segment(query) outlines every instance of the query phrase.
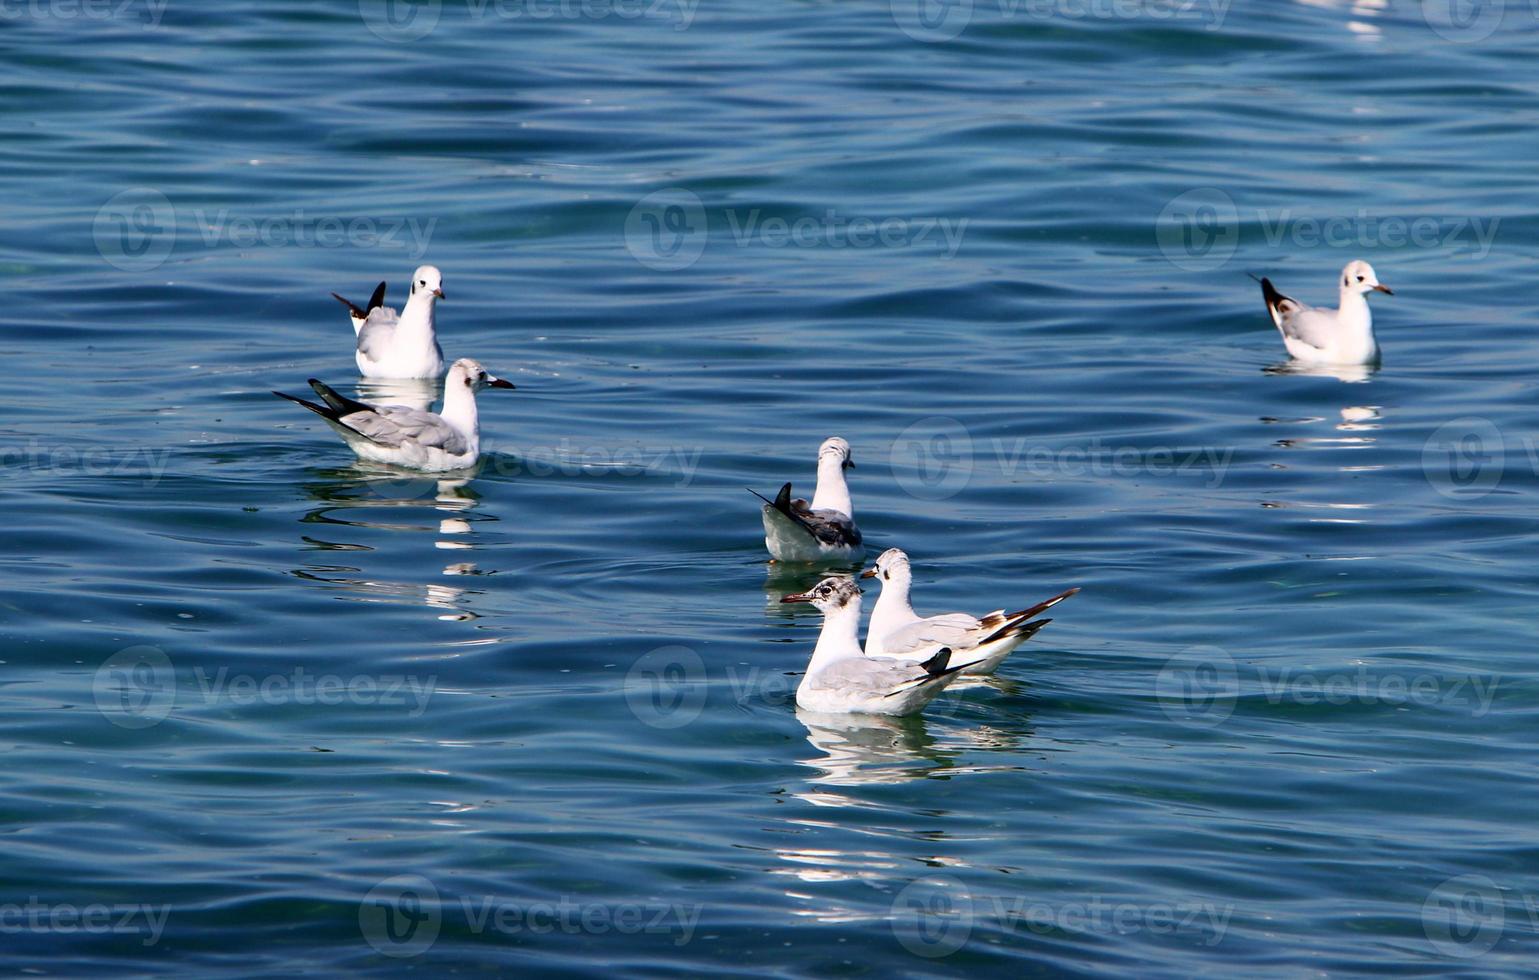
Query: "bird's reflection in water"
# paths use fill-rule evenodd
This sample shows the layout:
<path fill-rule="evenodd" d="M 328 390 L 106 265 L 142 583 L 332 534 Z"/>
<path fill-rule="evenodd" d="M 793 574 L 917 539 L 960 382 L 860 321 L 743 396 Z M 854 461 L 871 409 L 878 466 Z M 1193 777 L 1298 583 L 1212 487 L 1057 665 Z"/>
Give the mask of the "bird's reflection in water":
<path fill-rule="evenodd" d="M 474 551 L 474 522 L 466 517 L 479 503 L 479 498 L 468 486 L 474 472 L 446 476 L 416 473 L 398 468 L 360 462 L 349 469 L 326 472 L 327 480 L 306 486 L 307 493 L 324 504 L 307 513 L 303 523 L 326 525 L 325 533 L 303 536 L 304 541 L 319 551 L 368 552 L 376 547 L 357 541 L 336 540 L 356 528 L 437 534 L 435 548 L 452 551 Z M 464 621 L 480 618 L 465 605 L 483 591 L 441 582 L 414 583 L 380 581 L 360 576 L 362 569 L 352 565 L 311 565 L 295 570 L 296 576 L 344 588 L 349 598 L 366 602 L 401 602 L 421 604 L 440 611 L 439 620 Z M 484 574 L 473 561 L 458 560 L 443 567 L 440 575 L 458 578 Z M 379 519 L 393 513 L 407 514 L 427 507 L 441 515 L 434 523 Z"/>
<path fill-rule="evenodd" d="M 357 399 L 366 403 L 380 405 L 397 405 L 426 411 L 439 395 L 439 384 L 436 380 L 422 379 L 369 379 L 360 382 L 357 387 Z"/>
<path fill-rule="evenodd" d="M 952 693 L 961 683 L 976 688 L 991 686 L 1008 694 L 1018 693 L 1018 684 L 993 678 L 967 678 L 954 684 L 944 697 L 932 703 L 925 714 L 899 718 L 856 714 L 823 714 L 798 709 L 797 716 L 807 730 L 807 742 L 822 755 L 807 758 L 801 763 L 815 771 L 809 782 L 820 787 L 901 783 L 907 780 L 1018 768 L 1019 759 L 1013 759 L 1003 766 L 964 764 L 963 753 L 970 750 L 1014 752 L 1030 732 L 998 728 L 961 718 L 969 703 Z M 838 794 L 814 790 L 796 795 L 818 805 L 859 805 Z"/>
<path fill-rule="evenodd" d="M 1289 375 L 1315 377 L 1331 377 L 1345 383 L 1360 383 L 1368 381 L 1380 369 L 1378 364 L 1344 365 L 1331 365 L 1309 364 L 1291 359 L 1263 369 L 1263 373 L 1271 375 Z"/>
<path fill-rule="evenodd" d="M 1324 451 L 1343 453 L 1333 471 L 1346 474 L 1365 474 L 1385 469 L 1386 464 L 1375 460 L 1384 420 L 1380 406 L 1346 406 L 1339 409 L 1335 420 L 1322 416 L 1298 418 L 1262 418 L 1263 425 L 1330 425 L 1329 433 L 1281 438 L 1272 443 L 1278 448 L 1289 450 Z M 1263 508 L 1289 508 L 1329 512 L 1308 519 L 1320 523 L 1355 524 L 1369 523 L 1367 513 L 1378 505 L 1373 499 L 1361 501 L 1282 499 L 1266 499 L 1261 502 Z M 1272 464 L 1275 469 L 1284 470 L 1292 468 L 1288 463 L 1279 461 Z M 1333 484 L 1333 496 L 1345 485 Z"/>

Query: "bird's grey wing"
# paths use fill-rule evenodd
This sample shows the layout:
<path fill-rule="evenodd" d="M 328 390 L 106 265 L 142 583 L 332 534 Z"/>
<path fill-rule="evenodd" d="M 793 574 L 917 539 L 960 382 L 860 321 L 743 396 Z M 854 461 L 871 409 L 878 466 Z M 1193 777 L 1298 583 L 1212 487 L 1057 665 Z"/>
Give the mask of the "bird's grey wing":
<path fill-rule="evenodd" d="M 1317 349 L 1326 349 L 1330 343 L 1335 317 L 1335 310 L 1323 310 L 1296 304 L 1297 308 L 1282 313 L 1279 325 L 1285 336 L 1301 341 Z"/>
<path fill-rule="evenodd" d="M 385 406 L 374 412 L 360 412 L 341 417 L 342 422 L 375 442 L 385 446 L 396 447 L 413 444 L 426 448 L 436 448 L 452 455 L 464 454 L 468 448 L 464 436 L 435 413 L 399 406 Z"/>
<path fill-rule="evenodd" d="M 913 664 L 896 661 L 870 659 L 859 656 L 837 661 L 806 680 L 812 689 L 851 695 L 885 696 L 901 686 L 923 679 L 926 675 L 926 670 Z"/>
<path fill-rule="evenodd" d="M 961 613 L 952 613 L 926 618 L 897 629 L 883 638 L 883 648 L 887 654 L 901 654 L 917 652 L 936 647 L 950 647 L 954 649 L 964 649 L 975 645 L 980 621 L 972 616 Z"/>
<path fill-rule="evenodd" d="M 862 544 L 861 533 L 851 518 L 839 512 L 831 510 L 812 510 L 799 500 L 792 503 L 798 522 L 820 542 L 827 545 L 853 547 Z"/>
<path fill-rule="evenodd" d="M 369 360 L 377 361 L 386 355 L 391 345 L 399 318 L 395 309 L 386 307 L 378 307 L 372 310 L 357 335 L 357 350 Z"/>

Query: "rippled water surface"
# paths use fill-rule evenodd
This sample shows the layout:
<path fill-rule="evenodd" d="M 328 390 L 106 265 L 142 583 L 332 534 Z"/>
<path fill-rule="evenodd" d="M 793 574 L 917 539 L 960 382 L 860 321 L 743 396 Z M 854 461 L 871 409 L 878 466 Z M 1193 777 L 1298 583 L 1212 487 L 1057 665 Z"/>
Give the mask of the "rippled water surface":
<path fill-rule="evenodd" d="M 75 4 L 42 0 L 3 13 L 0 111 L 4 532 L 0 553 L 4 842 L 0 852 L 0 962 L 8 973 L 361 974 L 1124 975 L 1524 975 L 1536 956 L 1534 575 L 1539 488 L 1535 401 L 1539 16 L 1524 3 L 1372 2 L 1135 4 L 686 2 L 562 4 L 312 2 Z M 853 497 L 872 555 L 896 545 L 913 555 L 921 611 L 1014 607 L 1082 586 L 991 681 L 952 691 L 916 719 L 884 723 L 799 716 L 790 697 L 819 628 L 815 612 L 776 601 L 819 573 L 767 564 L 753 489 L 810 491 L 816 446 L 835 433 L 854 445 Z M 443 268 L 442 342 L 518 384 L 481 397 L 487 457 L 479 473 L 441 480 L 361 469 L 319 420 L 270 395 L 317 377 L 361 393 L 337 291 L 358 301 L 383 277 L 397 303 L 419 261 Z M 1344 262 L 1361 257 L 1396 291 L 1373 299 L 1385 361 L 1377 372 L 1289 371 L 1250 272 L 1322 304 Z"/>

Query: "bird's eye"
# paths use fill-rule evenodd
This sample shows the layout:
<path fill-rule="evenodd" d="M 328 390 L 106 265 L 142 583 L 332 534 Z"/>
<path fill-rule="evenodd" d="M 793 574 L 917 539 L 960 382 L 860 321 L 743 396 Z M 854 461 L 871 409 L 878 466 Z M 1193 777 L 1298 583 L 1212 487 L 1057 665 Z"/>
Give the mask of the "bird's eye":
<path fill-rule="evenodd" d="M 1360 275 L 1356 276 L 1358 282 L 1363 282 L 1364 280 L 1364 276 Z"/>

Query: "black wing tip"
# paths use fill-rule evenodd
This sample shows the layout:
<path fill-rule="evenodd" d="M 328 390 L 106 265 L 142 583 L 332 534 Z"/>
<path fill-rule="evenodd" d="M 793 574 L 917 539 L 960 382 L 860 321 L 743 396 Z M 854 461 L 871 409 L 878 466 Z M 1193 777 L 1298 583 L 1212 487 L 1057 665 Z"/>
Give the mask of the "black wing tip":
<path fill-rule="evenodd" d="M 933 676 L 939 675 L 946 671 L 952 652 L 951 648 L 943 647 L 934 655 L 920 664 L 927 674 Z"/>
<path fill-rule="evenodd" d="M 383 306 L 387 285 L 386 281 L 381 281 L 375 289 L 370 298 L 368 308 L 365 314 L 370 313 L 375 309 Z"/>

